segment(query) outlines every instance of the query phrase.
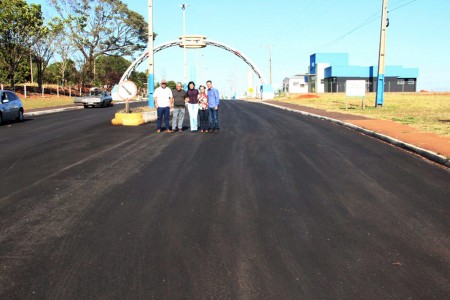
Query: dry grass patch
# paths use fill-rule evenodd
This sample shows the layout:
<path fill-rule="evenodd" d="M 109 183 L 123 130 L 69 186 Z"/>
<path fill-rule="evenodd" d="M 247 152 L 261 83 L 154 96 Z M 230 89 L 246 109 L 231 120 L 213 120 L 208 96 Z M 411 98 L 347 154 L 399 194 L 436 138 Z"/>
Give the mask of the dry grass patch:
<path fill-rule="evenodd" d="M 348 108 L 346 111 L 346 98 L 344 93 L 335 93 L 331 94 L 317 94 L 318 98 L 310 97 L 305 97 L 279 98 L 274 100 L 312 107 L 331 111 L 363 116 L 375 119 L 379 119 L 390 120 L 409 125 L 419 130 L 435 133 L 444 136 L 450 136 L 450 93 L 386 93 L 384 106 L 379 108 L 374 108 L 375 98 L 375 93 L 366 94 L 365 101 L 366 105 L 366 109 L 362 110 L 360 98 L 348 98 Z"/>

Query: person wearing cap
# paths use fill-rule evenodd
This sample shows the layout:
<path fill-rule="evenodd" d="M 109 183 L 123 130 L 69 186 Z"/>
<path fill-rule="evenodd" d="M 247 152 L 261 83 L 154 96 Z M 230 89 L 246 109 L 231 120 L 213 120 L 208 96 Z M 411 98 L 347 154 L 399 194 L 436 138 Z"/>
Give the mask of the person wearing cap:
<path fill-rule="evenodd" d="M 171 132 L 169 123 L 169 119 L 170 109 L 173 105 L 173 95 L 171 89 L 167 87 L 167 81 L 162 79 L 159 87 L 155 89 L 154 94 L 154 98 L 155 108 L 157 108 L 157 133 L 161 132 L 161 126 L 163 117 L 164 118 L 166 130 L 166 132 Z"/>

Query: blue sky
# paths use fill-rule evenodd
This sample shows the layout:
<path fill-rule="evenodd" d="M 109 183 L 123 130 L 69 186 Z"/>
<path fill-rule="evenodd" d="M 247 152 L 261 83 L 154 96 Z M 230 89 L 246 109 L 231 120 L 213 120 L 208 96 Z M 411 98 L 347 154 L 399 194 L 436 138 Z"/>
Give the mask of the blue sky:
<path fill-rule="evenodd" d="M 309 56 L 314 53 L 341 52 L 349 53 L 350 65 L 363 66 L 377 65 L 382 0 L 221 0 L 153 0 L 153 22 L 154 30 L 158 35 L 154 46 L 176 39 L 182 35 L 183 28 L 181 3 L 189 4 L 186 11 L 186 34 L 201 34 L 212 40 L 218 41 L 237 49 L 251 60 L 269 82 L 269 54 L 268 45 L 272 46 L 272 71 L 273 85 L 279 88 L 285 77 L 308 72 Z M 386 65 L 401 65 L 408 68 L 419 68 L 418 90 L 441 91 L 450 91 L 450 35 L 448 31 L 450 27 L 450 0 L 388 0 L 388 7 L 390 24 L 387 31 L 386 52 Z M 187 50 L 188 72 L 188 80 L 195 80 L 198 85 L 210 78 L 223 95 L 231 95 L 234 89 L 239 96 L 247 90 L 249 68 L 242 60 L 222 49 L 209 46 L 199 50 Z M 155 79 L 159 82 L 163 77 L 168 80 L 182 81 L 184 72 L 183 57 L 183 50 L 177 46 L 155 53 Z M 139 12 L 147 19 L 147 0 L 124 0 L 132 10 Z M 27 2 L 42 3 L 45 13 L 50 13 L 50 9 L 45 0 Z M 258 84 L 256 76 L 254 76 L 254 86 Z M 146 63 L 140 68 L 145 70 Z"/>

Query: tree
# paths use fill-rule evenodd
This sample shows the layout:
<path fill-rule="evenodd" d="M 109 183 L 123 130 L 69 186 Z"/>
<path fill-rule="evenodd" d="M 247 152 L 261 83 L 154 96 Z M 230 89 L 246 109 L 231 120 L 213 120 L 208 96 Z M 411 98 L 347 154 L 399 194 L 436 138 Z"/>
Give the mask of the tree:
<path fill-rule="evenodd" d="M 25 59 L 21 60 L 17 66 L 16 70 L 14 74 L 14 82 L 21 83 L 23 83 L 31 80 L 30 64 L 29 57 L 25 57 Z"/>
<path fill-rule="evenodd" d="M 6 67 L 4 66 L 2 62 L 0 62 L 0 83 L 2 83 L 6 81 L 7 81 L 8 77 L 8 72 L 6 71 Z"/>
<path fill-rule="evenodd" d="M 172 90 L 176 88 L 176 82 L 172 80 L 171 80 L 167 82 L 167 87 L 171 89 Z"/>
<path fill-rule="evenodd" d="M 7 68 L 7 76 L 10 80 L 11 88 L 14 89 L 15 83 L 15 76 L 21 62 L 23 62 L 30 53 L 30 49 L 36 40 L 42 29 L 43 19 L 40 5 L 32 4 L 28 5 L 25 0 L 2 0 L 0 3 L 0 63 Z"/>
<path fill-rule="evenodd" d="M 59 46 L 54 42 L 56 37 L 58 33 L 58 29 L 51 28 L 51 24 L 46 25 L 48 26 L 43 26 L 38 35 L 35 43 L 32 45 L 33 59 L 36 65 L 37 75 L 38 88 L 40 89 L 42 88 L 44 72 L 48 65 L 50 60 L 54 56 L 55 48 Z"/>
<path fill-rule="evenodd" d="M 102 55 L 97 58 L 95 62 L 95 81 L 97 82 L 97 86 L 99 82 L 102 85 L 106 85 L 110 88 L 119 82 L 123 74 L 131 64 L 131 62 L 120 56 L 110 56 Z"/>
<path fill-rule="evenodd" d="M 93 70 L 95 59 L 101 55 L 130 55 L 135 51 L 145 49 L 147 38 L 147 24 L 142 15 L 128 9 L 127 5 L 119 0 L 50 0 L 50 2 L 55 8 L 59 15 L 59 21 L 66 26 L 76 49 L 82 54 L 85 63 L 82 72 L 83 76 L 82 85 L 93 80 Z"/>
<path fill-rule="evenodd" d="M 147 88 L 147 84 L 148 78 L 147 73 L 143 72 L 133 71 L 128 79 L 134 82 L 137 86 L 139 88 Z"/>
<path fill-rule="evenodd" d="M 28 59 L 21 60 L 17 65 L 14 74 L 14 82 L 25 82 L 30 81 L 31 76 L 30 67 L 30 63 L 29 59 L 27 56 Z M 8 84 L 10 84 L 10 79 L 9 68 L 4 64 L 0 62 L 0 83 L 2 83 L 9 82 Z"/>
<path fill-rule="evenodd" d="M 75 67 L 75 63 L 71 60 L 67 60 L 64 62 L 57 62 L 53 63 L 48 66 L 43 78 L 44 82 L 56 84 L 68 82 L 69 83 L 75 83 L 78 75 L 78 73 Z M 64 71 L 63 75 L 61 72 L 62 67 L 60 65 L 65 64 Z"/>
<path fill-rule="evenodd" d="M 59 81 L 64 88 L 67 81 L 71 82 L 75 82 L 76 77 L 78 76 L 78 72 L 76 70 L 74 61 L 71 58 L 76 51 L 73 45 L 71 36 L 66 26 L 57 19 L 53 19 L 52 26 L 53 30 L 57 33 L 55 36 L 55 44 L 59 45 L 55 49 L 56 54 L 61 58 L 61 62 L 56 65 L 59 67 Z"/>

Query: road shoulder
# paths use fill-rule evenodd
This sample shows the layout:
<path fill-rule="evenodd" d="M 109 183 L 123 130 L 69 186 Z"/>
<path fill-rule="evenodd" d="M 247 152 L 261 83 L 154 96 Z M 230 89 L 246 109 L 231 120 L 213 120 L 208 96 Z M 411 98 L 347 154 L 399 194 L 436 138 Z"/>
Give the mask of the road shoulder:
<path fill-rule="evenodd" d="M 409 126 L 386 120 L 378 120 L 370 119 L 365 117 L 335 112 L 329 112 L 324 110 L 303 106 L 271 100 L 261 102 L 261 103 L 287 110 L 322 119 L 345 126 L 357 131 L 384 141 L 412 152 L 447 167 L 450 167 L 450 138 L 440 136 L 430 133 L 421 132 Z"/>

